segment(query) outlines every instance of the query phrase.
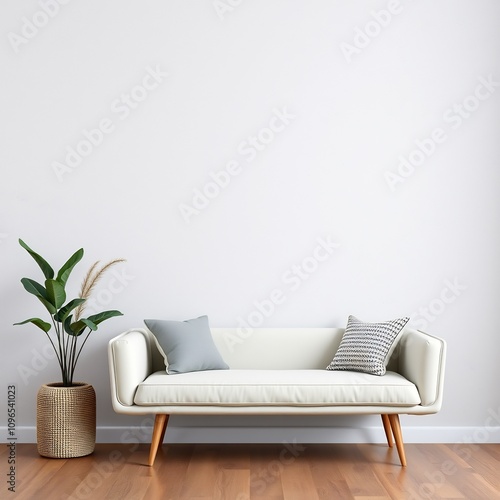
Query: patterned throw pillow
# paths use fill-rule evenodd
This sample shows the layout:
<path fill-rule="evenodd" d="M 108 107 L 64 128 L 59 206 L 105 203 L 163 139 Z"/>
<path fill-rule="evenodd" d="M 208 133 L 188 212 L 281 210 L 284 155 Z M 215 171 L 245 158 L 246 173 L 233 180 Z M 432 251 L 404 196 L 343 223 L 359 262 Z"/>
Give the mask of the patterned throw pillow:
<path fill-rule="evenodd" d="M 388 361 L 398 341 L 409 318 L 405 317 L 391 321 L 376 323 L 364 323 L 353 316 L 349 316 L 347 325 L 340 345 L 331 363 L 327 366 L 327 370 L 343 370 L 364 372 L 375 375 L 384 375 Z"/>

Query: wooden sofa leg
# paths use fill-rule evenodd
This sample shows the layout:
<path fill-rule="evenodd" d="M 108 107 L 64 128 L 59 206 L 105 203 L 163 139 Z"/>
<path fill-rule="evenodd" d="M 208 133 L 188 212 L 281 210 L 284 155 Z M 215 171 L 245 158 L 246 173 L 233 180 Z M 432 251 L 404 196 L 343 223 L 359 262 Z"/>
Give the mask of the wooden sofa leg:
<path fill-rule="evenodd" d="M 166 415 L 166 419 L 165 420 L 159 442 L 159 447 L 161 447 L 164 440 L 165 435 L 169 418 L 169 415 Z"/>
<path fill-rule="evenodd" d="M 165 414 L 156 414 L 155 421 L 153 431 L 152 440 L 150 448 L 149 460 L 148 461 L 148 466 L 152 466 L 155 460 L 156 455 L 159 447 L 163 441 L 169 417 L 169 415 Z"/>
<path fill-rule="evenodd" d="M 406 467 L 407 464 L 406 459 L 400 422 L 398 414 L 388 414 L 390 425 L 391 425 L 399 456 L 402 466 Z"/>
<path fill-rule="evenodd" d="M 394 443 L 393 442 L 392 431 L 390 422 L 389 417 L 387 414 L 382 414 L 381 416 L 385 433 L 388 444 L 388 446 L 392 448 Z"/>

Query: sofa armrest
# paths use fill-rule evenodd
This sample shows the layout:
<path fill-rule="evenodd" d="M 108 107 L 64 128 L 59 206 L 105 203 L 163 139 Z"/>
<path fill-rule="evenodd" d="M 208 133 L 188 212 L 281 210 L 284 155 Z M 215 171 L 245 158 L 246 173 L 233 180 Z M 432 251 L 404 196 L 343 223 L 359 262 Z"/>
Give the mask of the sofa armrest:
<path fill-rule="evenodd" d="M 108 347 L 108 355 L 110 375 L 112 403 L 114 410 L 118 412 L 123 412 L 125 407 L 134 405 L 134 398 L 137 387 L 148 376 L 153 372 L 152 354 L 149 336 L 145 330 L 141 329 L 132 329 L 110 340 Z"/>
<path fill-rule="evenodd" d="M 399 344 L 398 369 L 399 373 L 416 385 L 421 398 L 421 405 L 427 409 L 430 413 L 434 413 L 440 410 L 442 402 L 445 369 L 446 347 L 445 341 L 418 330 L 408 329 L 403 336 Z"/>

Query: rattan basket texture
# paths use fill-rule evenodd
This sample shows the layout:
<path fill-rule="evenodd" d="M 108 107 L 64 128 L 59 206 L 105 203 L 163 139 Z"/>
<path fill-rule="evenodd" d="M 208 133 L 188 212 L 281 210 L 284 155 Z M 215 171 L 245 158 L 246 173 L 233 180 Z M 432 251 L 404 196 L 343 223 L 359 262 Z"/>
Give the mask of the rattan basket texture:
<path fill-rule="evenodd" d="M 94 388 L 89 384 L 77 382 L 71 387 L 63 387 L 61 383 L 46 384 L 41 386 L 37 395 L 37 446 L 39 455 L 52 458 L 71 458 L 89 455 L 94 451 L 96 430 L 96 398 Z"/>

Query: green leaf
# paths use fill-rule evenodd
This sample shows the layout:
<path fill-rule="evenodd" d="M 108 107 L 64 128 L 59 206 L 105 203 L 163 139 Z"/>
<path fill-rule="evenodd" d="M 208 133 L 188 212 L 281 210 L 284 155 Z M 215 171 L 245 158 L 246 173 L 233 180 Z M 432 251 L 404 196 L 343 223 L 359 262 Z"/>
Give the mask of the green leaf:
<path fill-rule="evenodd" d="M 22 278 L 21 282 L 26 290 L 30 293 L 36 296 L 42 303 L 46 308 L 51 315 L 56 313 L 57 311 L 54 305 L 50 303 L 48 299 L 47 290 L 40 284 L 35 281 L 28 278 Z"/>
<path fill-rule="evenodd" d="M 26 291 L 38 297 L 42 297 L 46 299 L 48 298 L 47 292 L 46 290 L 42 285 L 35 281 L 31 279 L 27 278 L 22 278 L 21 281 Z"/>
<path fill-rule="evenodd" d="M 94 331 L 97 330 L 97 325 L 90 320 L 88 319 L 80 319 L 80 320 L 70 325 L 70 332 L 67 332 L 71 335 L 78 336 L 82 334 L 83 332 L 87 327 Z"/>
<path fill-rule="evenodd" d="M 45 259 L 35 252 L 21 239 L 19 239 L 19 243 L 34 259 L 41 269 L 46 279 L 52 279 L 54 276 L 54 271 L 51 266 L 47 263 Z"/>
<path fill-rule="evenodd" d="M 78 298 L 72 300 L 61 308 L 57 313 L 54 318 L 56 321 L 60 322 L 64 322 L 68 316 L 71 311 L 87 300 L 82 298 Z"/>
<path fill-rule="evenodd" d="M 82 258 L 84 254 L 83 247 L 75 252 L 61 268 L 58 272 L 56 279 L 58 281 L 64 286 L 68 279 L 70 274 L 75 266 Z"/>
<path fill-rule="evenodd" d="M 44 321 L 39 318 L 31 318 L 24 321 L 17 323 L 14 324 L 14 326 L 18 325 L 22 325 L 27 323 L 31 323 L 35 325 L 41 329 L 46 333 L 51 329 L 51 325 L 48 323 Z"/>
<path fill-rule="evenodd" d="M 98 325 L 104 321 L 113 317 L 120 316 L 124 315 L 119 311 L 115 310 L 109 310 L 93 315 L 89 316 L 88 319 L 94 323 L 96 325 Z"/>
<path fill-rule="evenodd" d="M 55 306 L 50 302 L 46 299 L 42 297 L 38 297 L 38 298 L 40 301 L 45 307 L 49 313 L 49 314 L 53 315 L 57 313 L 57 310 Z"/>
<path fill-rule="evenodd" d="M 45 283 L 47 294 L 47 298 L 51 304 L 55 306 L 58 310 L 64 303 L 66 299 L 66 295 L 64 287 L 61 283 L 56 280 L 52 279 L 46 279 Z"/>
<path fill-rule="evenodd" d="M 64 320 L 63 324 L 65 332 L 70 335 L 73 335 L 73 331 L 71 329 L 71 324 L 73 316 L 74 315 L 70 315 Z"/>

